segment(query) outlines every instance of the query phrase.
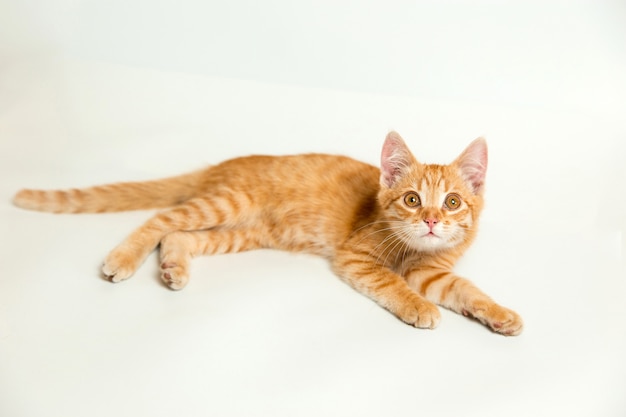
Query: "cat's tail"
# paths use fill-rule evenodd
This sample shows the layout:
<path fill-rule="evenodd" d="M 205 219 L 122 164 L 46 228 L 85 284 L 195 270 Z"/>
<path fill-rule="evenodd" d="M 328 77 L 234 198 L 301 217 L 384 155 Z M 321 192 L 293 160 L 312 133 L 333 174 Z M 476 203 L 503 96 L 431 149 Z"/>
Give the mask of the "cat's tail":
<path fill-rule="evenodd" d="M 15 205 L 24 209 L 60 213 L 93 213 L 112 212 L 169 207 L 178 204 L 196 196 L 200 193 L 207 170 L 202 170 L 182 175 L 153 181 L 117 183 L 78 189 L 56 190 L 41 190 L 23 189 L 16 194 L 13 200 Z"/>

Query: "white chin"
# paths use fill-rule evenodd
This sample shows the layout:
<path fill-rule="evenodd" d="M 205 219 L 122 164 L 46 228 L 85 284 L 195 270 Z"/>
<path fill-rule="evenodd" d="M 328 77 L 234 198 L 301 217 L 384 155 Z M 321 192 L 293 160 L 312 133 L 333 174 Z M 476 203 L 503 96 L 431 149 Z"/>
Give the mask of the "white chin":
<path fill-rule="evenodd" d="M 414 240 L 413 244 L 416 249 L 422 251 L 432 251 L 448 247 L 447 241 L 440 237 L 431 235 L 421 236 L 419 239 Z"/>

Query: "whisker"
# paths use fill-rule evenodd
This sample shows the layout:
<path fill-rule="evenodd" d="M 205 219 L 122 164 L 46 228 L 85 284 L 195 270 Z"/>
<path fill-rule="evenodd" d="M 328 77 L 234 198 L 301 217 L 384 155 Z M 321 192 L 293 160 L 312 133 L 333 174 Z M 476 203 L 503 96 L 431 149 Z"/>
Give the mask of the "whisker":
<path fill-rule="evenodd" d="M 379 229 L 369 233 L 361 238 L 356 244 L 358 245 L 359 244 L 364 240 L 369 237 L 377 233 L 399 230 L 406 225 L 404 222 L 395 222 L 399 224 L 397 225 L 391 225 L 390 227 Z"/>
<path fill-rule="evenodd" d="M 371 222 L 364 225 L 355 230 L 351 233 L 350 237 L 361 230 L 375 224 L 386 223 L 403 223 L 402 221 L 396 220 L 378 220 Z"/>
<path fill-rule="evenodd" d="M 385 239 L 380 242 L 370 251 L 370 255 L 373 255 L 381 246 L 385 245 L 388 241 L 397 237 L 397 233 L 395 231 L 391 233 L 385 238 Z M 378 258 L 384 254 L 386 250 L 386 247 L 381 253 Z"/>
<path fill-rule="evenodd" d="M 393 233 L 393 237 L 397 238 L 397 240 L 393 246 L 390 245 L 386 247 L 376 260 L 378 264 L 381 256 L 387 253 L 384 261 L 382 265 L 386 265 L 389 257 L 392 253 L 396 253 L 396 260 L 397 262 L 398 253 L 395 249 L 400 245 L 404 246 L 408 237 L 410 238 L 411 232 L 405 228 L 399 229 L 399 233 Z"/>
<path fill-rule="evenodd" d="M 375 228 L 375 230 L 368 232 L 360 238 L 356 244 L 360 244 L 366 239 L 381 233 L 387 234 L 370 251 L 370 256 L 376 257 L 376 263 L 384 268 L 390 261 L 395 264 L 400 258 L 403 264 L 411 250 L 416 244 L 416 234 L 410 224 L 405 221 L 399 220 L 377 220 L 360 227 L 352 232 L 351 236 L 367 228 Z M 387 227 L 376 228 L 376 226 L 383 224 Z"/>
<path fill-rule="evenodd" d="M 404 244 L 404 240 L 399 237 L 394 245 L 390 248 L 388 247 L 389 250 L 386 255 L 382 265 L 387 265 L 387 261 L 389 257 L 392 253 L 396 253 L 396 261 L 397 259 L 397 254 L 395 250 L 398 246 Z"/>

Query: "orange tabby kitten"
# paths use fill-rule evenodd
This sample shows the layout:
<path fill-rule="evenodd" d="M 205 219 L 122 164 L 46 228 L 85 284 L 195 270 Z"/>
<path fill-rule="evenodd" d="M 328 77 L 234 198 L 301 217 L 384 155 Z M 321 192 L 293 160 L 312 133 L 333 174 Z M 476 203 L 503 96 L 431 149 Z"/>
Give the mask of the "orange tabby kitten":
<path fill-rule="evenodd" d="M 98 212 L 171 207 L 157 214 L 133 232 L 107 256 L 102 271 L 112 282 L 128 279 L 160 243 L 161 277 L 171 289 L 181 289 L 187 284 L 190 260 L 196 255 L 236 252 L 258 248 L 272 248 L 317 254 L 329 259 L 335 272 L 348 284 L 394 314 L 403 321 L 420 328 L 435 328 L 441 319 L 437 304 L 462 314 L 474 317 L 495 331 L 507 335 L 518 335 L 524 325 L 518 313 L 497 304 L 469 281 L 454 274 L 451 268 L 475 237 L 478 217 L 483 205 L 483 188 L 487 163 L 487 148 L 484 139 L 476 139 L 451 165 L 429 165 L 418 163 L 399 135 L 391 131 L 384 142 L 380 169 L 346 157 L 317 154 L 289 156 L 253 156 L 233 159 L 197 172 L 163 180 L 116 184 L 63 191 L 22 190 L 15 197 L 14 204 L 27 209 L 57 212 Z"/>

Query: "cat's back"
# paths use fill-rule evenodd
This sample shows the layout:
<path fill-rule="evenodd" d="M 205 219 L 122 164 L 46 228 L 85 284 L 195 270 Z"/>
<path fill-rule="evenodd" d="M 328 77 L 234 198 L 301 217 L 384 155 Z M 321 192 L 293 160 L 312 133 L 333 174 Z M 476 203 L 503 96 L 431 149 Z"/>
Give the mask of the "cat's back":
<path fill-rule="evenodd" d="M 282 194 L 303 191 L 310 193 L 316 190 L 330 192 L 334 190 L 343 192 L 350 190 L 354 192 L 377 189 L 380 172 L 377 167 L 346 156 L 314 153 L 306 154 L 279 156 L 255 155 L 231 159 L 211 168 L 207 177 L 210 186 L 214 186 L 216 182 L 236 187 L 243 186 L 260 191 L 264 189 L 276 193 Z"/>
<path fill-rule="evenodd" d="M 245 193 L 247 201 L 253 201 L 253 205 L 261 214 L 266 223 L 282 230 L 289 230 L 296 238 L 292 239 L 318 253 L 345 239 L 353 232 L 355 226 L 376 215 L 380 170 L 374 166 L 345 156 L 322 154 L 303 154 L 287 156 L 249 156 L 226 161 L 211 168 L 206 186 L 209 193 L 217 188 L 224 187 L 228 193 Z"/>

